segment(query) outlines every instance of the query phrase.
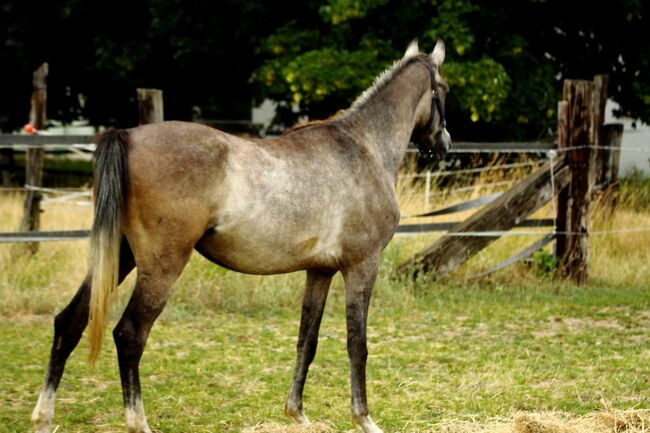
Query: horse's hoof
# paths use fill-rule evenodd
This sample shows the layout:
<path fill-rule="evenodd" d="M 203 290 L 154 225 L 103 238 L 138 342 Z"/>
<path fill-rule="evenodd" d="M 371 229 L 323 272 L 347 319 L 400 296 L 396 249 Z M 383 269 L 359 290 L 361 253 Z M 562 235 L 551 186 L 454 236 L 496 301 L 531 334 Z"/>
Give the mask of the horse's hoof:
<path fill-rule="evenodd" d="M 152 432 L 146 422 L 145 423 L 136 425 L 131 424 L 127 424 L 127 432 L 130 433 L 152 433 Z"/>
<path fill-rule="evenodd" d="M 133 407 L 128 407 L 125 409 L 127 432 L 130 433 L 152 433 L 148 425 L 144 409 L 143 403 L 141 399 L 137 399 Z"/>
<path fill-rule="evenodd" d="M 152 433 L 148 426 L 145 426 L 141 427 L 127 427 L 127 429 L 128 433 Z"/>
<path fill-rule="evenodd" d="M 374 422 L 369 415 L 362 416 L 358 416 L 353 414 L 353 420 L 355 425 L 359 428 L 365 433 L 383 433 L 383 430 L 378 427 Z"/>
<path fill-rule="evenodd" d="M 33 411 L 31 416 L 32 430 L 35 433 L 50 433 L 50 427 L 54 414 L 54 392 L 47 390 L 42 392 L 41 393 L 36 406 Z"/>
<path fill-rule="evenodd" d="M 305 416 L 303 411 L 296 406 L 288 402 L 285 406 L 285 414 L 298 424 L 306 425 L 310 423 L 309 419 Z"/>
<path fill-rule="evenodd" d="M 49 424 L 39 424 L 33 423 L 33 430 L 31 430 L 35 433 L 50 433 L 50 428 Z"/>
<path fill-rule="evenodd" d="M 49 421 L 45 421 L 36 417 L 37 416 L 32 416 L 31 420 L 32 424 L 32 431 L 35 433 L 50 433 L 50 423 Z"/>

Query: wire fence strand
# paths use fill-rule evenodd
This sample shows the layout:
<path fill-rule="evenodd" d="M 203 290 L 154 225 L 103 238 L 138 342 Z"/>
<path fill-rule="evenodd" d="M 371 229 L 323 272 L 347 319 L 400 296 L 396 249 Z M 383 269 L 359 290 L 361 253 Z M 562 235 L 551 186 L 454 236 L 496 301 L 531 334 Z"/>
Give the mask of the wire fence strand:
<path fill-rule="evenodd" d="M 396 233 L 395 237 L 407 237 L 427 235 L 442 237 L 489 237 L 554 235 L 575 236 L 608 235 L 642 233 L 650 232 L 650 227 L 629 227 L 605 230 L 593 230 L 578 233 L 574 232 L 557 230 L 557 210 L 555 199 L 551 199 L 551 203 L 553 215 L 553 230 L 549 232 L 541 230 L 523 230 L 515 228 L 513 230 L 501 231 L 465 232 L 460 233 L 450 232 L 417 231 Z M 47 195 L 54 195 L 59 197 L 51 198 L 47 196 L 43 198 L 43 203 L 89 206 L 93 205 L 91 200 L 77 200 L 81 198 L 89 198 L 93 195 L 91 189 L 81 188 L 52 188 L 40 187 L 26 184 L 22 187 L 1 187 L 0 191 L 14 191 L 18 192 L 37 191 Z M 500 164 L 495 166 L 453 170 L 447 170 L 425 173 L 401 174 L 398 179 L 451 176 L 458 174 L 476 174 L 492 171 L 513 169 L 541 165 L 540 161 L 529 161 L 520 163 Z M 555 175 L 553 164 L 558 153 L 588 149 L 626 151 L 644 153 L 650 153 L 650 149 L 636 147 L 598 146 L 583 145 L 563 148 L 557 148 L 549 150 L 533 149 L 517 149 L 516 152 L 527 151 L 545 154 L 552 164 L 550 176 L 552 198 L 556 195 Z M 36 145 L 28 144 L 0 145 L 0 149 L 12 148 L 17 149 L 42 148 L 48 150 L 61 150 L 70 149 L 77 153 L 81 150 L 92 152 L 96 149 L 94 144 L 48 144 Z M 500 181 L 491 183 L 474 185 L 430 193 L 429 196 L 440 196 L 513 185 L 513 181 Z M 464 153 L 476 153 L 477 149 L 458 150 Z M 490 148 L 489 152 L 494 153 L 499 151 Z M 503 152 L 515 152 L 510 149 Z M 80 238 L 77 232 L 75 238 Z"/>

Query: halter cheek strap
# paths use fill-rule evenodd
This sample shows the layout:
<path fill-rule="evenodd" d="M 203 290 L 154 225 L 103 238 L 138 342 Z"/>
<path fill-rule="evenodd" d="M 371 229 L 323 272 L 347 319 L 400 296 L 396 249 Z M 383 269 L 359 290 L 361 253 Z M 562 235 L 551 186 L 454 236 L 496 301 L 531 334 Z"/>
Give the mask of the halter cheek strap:
<path fill-rule="evenodd" d="M 443 108 L 440 100 L 439 93 L 436 88 L 433 98 L 432 105 L 432 111 L 433 113 L 434 103 L 440 115 L 441 119 L 440 125 L 442 129 L 446 129 L 446 120 Z M 431 120 L 432 122 L 433 120 L 433 115 Z"/>
<path fill-rule="evenodd" d="M 428 130 L 433 129 L 434 113 L 436 109 L 440 117 L 440 129 L 446 129 L 446 120 L 444 110 L 441 102 L 436 79 L 436 69 L 427 59 L 421 58 L 416 59 L 428 68 L 431 76 L 431 87 L 434 94 L 432 98 L 431 107 L 431 114 L 427 129 Z M 421 154 L 427 158 L 436 158 L 436 152 L 433 148 L 429 148 L 425 145 L 415 141 L 415 144 Z"/>
<path fill-rule="evenodd" d="M 437 110 L 440 117 L 440 128 L 446 128 L 446 120 L 444 110 L 440 99 L 436 77 L 436 70 L 432 64 L 427 60 L 420 58 L 419 61 L 426 66 L 430 73 L 431 79 L 431 87 L 434 94 L 432 99 L 431 112 L 431 118 L 429 126 L 430 130 L 433 122 L 434 113 L 434 109 Z"/>

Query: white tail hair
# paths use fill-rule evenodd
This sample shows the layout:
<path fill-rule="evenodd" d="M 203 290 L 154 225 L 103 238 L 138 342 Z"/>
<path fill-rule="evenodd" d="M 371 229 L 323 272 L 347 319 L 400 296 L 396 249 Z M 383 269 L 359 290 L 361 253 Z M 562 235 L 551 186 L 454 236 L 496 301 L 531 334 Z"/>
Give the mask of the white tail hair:
<path fill-rule="evenodd" d="M 128 152 L 130 140 L 128 132 L 124 130 L 109 130 L 102 135 L 97 145 L 95 156 L 94 186 L 95 190 L 95 210 L 90 242 L 90 268 L 92 273 L 89 324 L 90 355 L 89 360 L 93 367 L 100 353 L 110 307 L 115 295 L 119 277 L 120 250 L 123 234 L 124 205 L 127 191 L 128 179 Z"/>

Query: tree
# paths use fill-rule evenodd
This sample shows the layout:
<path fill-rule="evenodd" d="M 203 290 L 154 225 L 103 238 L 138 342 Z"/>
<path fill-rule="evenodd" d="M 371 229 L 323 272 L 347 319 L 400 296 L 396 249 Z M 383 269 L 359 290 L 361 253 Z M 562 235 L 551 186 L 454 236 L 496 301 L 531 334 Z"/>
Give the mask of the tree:
<path fill-rule="evenodd" d="M 301 114 L 320 119 L 348 106 L 372 82 L 373 78 L 400 56 L 410 40 L 418 37 L 421 47 L 431 49 L 438 37 L 448 45 L 444 72 L 452 89 L 447 102 L 449 128 L 456 139 L 496 140 L 546 138 L 555 131 L 556 107 L 564 77 L 591 79 L 598 73 L 610 74 L 610 94 L 621 106 L 621 113 L 650 123 L 650 30 L 648 5 L 641 0 L 612 0 L 605 9 L 589 1 L 532 0 L 483 2 L 476 0 L 229 0 L 216 2 L 209 0 L 106 0 L 6 0 L 0 4 L 0 130 L 14 130 L 27 120 L 32 71 L 46 60 L 50 64 L 48 117 L 64 121 L 87 117 L 93 125 L 131 126 L 137 123 L 135 87 L 156 87 L 164 90 L 166 119 L 191 119 L 193 110 L 200 109 L 204 117 L 248 118 L 252 99 L 271 98 L 280 104 L 279 122 L 289 127 Z"/>
<path fill-rule="evenodd" d="M 84 117 L 94 125 L 131 127 L 137 123 L 136 87 L 155 87 L 164 90 L 166 119 L 191 119 L 195 109 L 199 107 L 204 117 L 243 118 L 250 116 L 252 93 L 249 76 L 259 64 L 254 52 L 261 41 L 285 21 L 285 9 L 261 0 L 232 0 L 216 2 L 208 0 L 183 1 L 179 0 L 115 0 L 109 1 L 71 0 L 8 0 L 0 4 L 0 76 L 2 84 L 0 102 L 0 130 L 15 130 L 27 121 L 32 71 L 46 60 L 50 65 L 48 96 L 48 117 L 66 122 Z M 289 1 L 286 8 L 300 14 L 300 1 Z"/>
<path fill-rule="evenodd" d="M 280 120 L 289 125 L 300 115 L 324 117 L 349 104 L 391 60 L 398 58 L 410 39 L 418 36 L 422 46 L 432 46 L 438 37 L 446 42 L 448 55 L 444 72 L 451 88 L 447 105 L 450 128 L 454 135 L 465 139 L 492 140 L 544 138 L 555 133 L 556 105 L 560 97 L 561 80 L 566 77 L 592 79 L 596 73 L 608 73 L 610 77 L 610 95 L 622 105 L 624 114 L 650 121 L 650 78 L 647 74 L 649 26 L 642 21 L 643 4 L 638 0 L 617 0 L 608 4 L 607 13 L 587 1 L 531 0 L 516 2 L 501 0 L 482 2 L 467 0 L 330 0 L 324 5 L 312 4 L 306 19 L 287 23 L 266 40 L 264 53 L 268 58 L 253 75 L 253 81 L 260 86 L 259 97 L 267 97 L 280 102 Z"/>

